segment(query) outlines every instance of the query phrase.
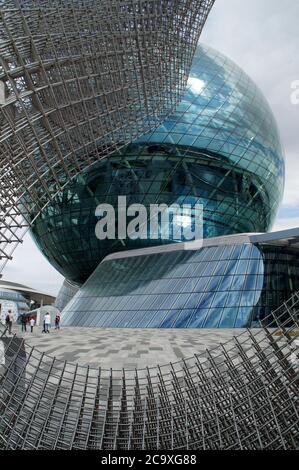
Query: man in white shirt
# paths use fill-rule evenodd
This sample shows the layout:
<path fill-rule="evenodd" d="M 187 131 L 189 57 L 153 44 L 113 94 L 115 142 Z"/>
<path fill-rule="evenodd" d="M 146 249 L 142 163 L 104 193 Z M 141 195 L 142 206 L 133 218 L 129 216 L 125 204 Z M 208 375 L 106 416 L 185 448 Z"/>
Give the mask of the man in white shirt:
<path fill-rule="evenodd" d="M 31 317 L 30 322 L 31 333 L 33 333 L 33 328 L 35 324 L 35 320 L 32 318 Z"/>
<path fill-rule="evenodd" d="M 44 318 L 45 328 L 45 332 L 48 333 L 49 333 L 49 329 L 51 324 L 51 318 L 49 313 L 46 313 Z"/>

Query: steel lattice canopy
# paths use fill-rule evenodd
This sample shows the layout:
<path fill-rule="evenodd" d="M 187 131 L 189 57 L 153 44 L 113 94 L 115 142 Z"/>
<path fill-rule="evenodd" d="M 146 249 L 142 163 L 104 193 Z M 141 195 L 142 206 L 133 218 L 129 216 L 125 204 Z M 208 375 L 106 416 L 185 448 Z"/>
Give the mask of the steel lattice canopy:
<path fill-rule="evenodd" d="M 174 110 L 184 91 L 196 45 L 214 0 L 87 0 L 83 2 L 79 0 L 9 0 L 1 2 L 0 13 L 0 253 L 3 266 L 30 225 L 28 213 L 39 214 L 55 194 L 82 170 L 156 126 Z"/>

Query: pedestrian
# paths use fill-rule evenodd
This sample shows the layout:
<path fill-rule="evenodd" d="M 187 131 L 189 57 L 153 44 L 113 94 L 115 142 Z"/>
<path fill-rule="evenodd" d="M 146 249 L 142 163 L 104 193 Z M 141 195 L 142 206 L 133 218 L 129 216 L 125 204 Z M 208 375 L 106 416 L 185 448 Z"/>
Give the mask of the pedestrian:
<path fill-rule="evenodd" d="M 6 327 L 8 330 L 9 334 L 12 334 L 12 329 L 13 317 L 11 309 L 10 311 L 9 309 L 6 317 Z"/>
<path fill-rule="evenodd" d="M 48 333 L 49 333 L 49 329 L 51 325 L 51 318 L 49 313 L 47 312 L 45 315 L 44 319 L 45 325 L 45 332 Z"/>
<path fill-rule="evenodd" d="M 33 333 L 33 328 L 35 325 L 35 321 L 33 317 L 32 319 L 31 317 L 30 322 L 31 333 Z"/>
<path fill-rule="evenodd" d="M 23 314 L 21 314 L 21 318 L 22 332 L 25 331 L 26 333 L 27 329 L 26 326 L 27 320 L 25 315 Z"/>
<path fill-rule="evenodd" d="M 11 330 L 10 325 L 10 319 L 9 314 L 7 314 L 5 319 L 6 329 L 9 330 L 9 334 Z"/>
<path fill-rule="evenodd" d="M 60 316 L 58 313 L 55 318 L 55 329 L 60 329 Z"/>
<path fill-rule="evenodd" d="M 46 333 L 45 324 L 45 318 L 43 321 L 43 328 L 42 333 Z"/>

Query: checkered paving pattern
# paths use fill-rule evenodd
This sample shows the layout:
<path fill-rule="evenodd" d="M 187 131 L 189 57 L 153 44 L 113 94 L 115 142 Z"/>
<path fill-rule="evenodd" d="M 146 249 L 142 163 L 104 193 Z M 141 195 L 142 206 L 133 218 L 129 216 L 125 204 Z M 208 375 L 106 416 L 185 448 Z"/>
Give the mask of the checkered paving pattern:
<path fill-rule="evenodd" d="M 41 328 L 36 327 L 34 333 L 21 334 L 29 347 L 36 347 L 38 350 L 62 360 L 96 367 L 120 369 L 130 369 L 152 367 L 170 362 L 176 362 L 183 358 L 188 358 L 196 354 L 201 354 L 205 355 L 205 351 L 218 347 L 220 343 L 225 343 L 245 331 L 240 329 L 209 330 L 197 329 L 193 330 L 175 329 L 160 330 L 156 329 L 112 329 L 67 327 L 60 330 L 51 329 L 49 334 L 41 334 Z M 15 327 L 15 331 L 21 336 Z"/>

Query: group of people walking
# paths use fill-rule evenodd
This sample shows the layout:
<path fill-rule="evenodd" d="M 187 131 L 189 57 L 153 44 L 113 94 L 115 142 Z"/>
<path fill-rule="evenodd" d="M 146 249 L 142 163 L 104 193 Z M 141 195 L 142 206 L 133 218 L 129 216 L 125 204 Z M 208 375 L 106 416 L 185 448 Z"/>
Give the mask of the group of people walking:
<path fill-rule="evenodd" d="M 28 318 L 25 314 L 21 314 L 20 319 L 22 332 L 27 332 L 27 326 L 30 327 L 30 331 L 32 334 L 36 323 L 34 317 Z M 14 320 L 13 312 L 9 309 L 7 315 L 5 319 L 5 323 L 9 334 L 12 334 L 12 327 Z M 47 312 L 44 317 L 43 324 L 43 328 L 42 333 L 49 333 L 51 325 L 51 315 Z M 60 329 L 60 316 L 58 312 L 55 318 L 55 329 Z"/>

